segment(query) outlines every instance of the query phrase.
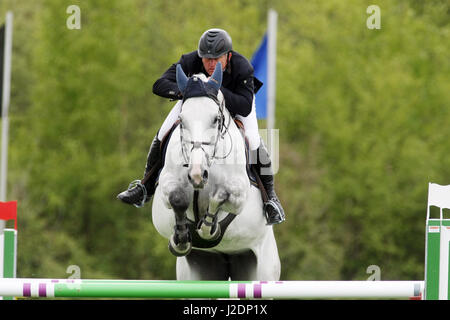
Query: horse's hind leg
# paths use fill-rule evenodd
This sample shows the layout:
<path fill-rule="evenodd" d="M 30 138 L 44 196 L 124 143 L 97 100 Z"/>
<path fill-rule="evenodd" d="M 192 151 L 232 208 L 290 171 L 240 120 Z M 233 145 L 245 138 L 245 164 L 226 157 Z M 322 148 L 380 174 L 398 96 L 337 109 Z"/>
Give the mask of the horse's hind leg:
<path fill-rule="evenodd" d="M 229 276 L 229 266 L 227 257 L 223 254 L 210 252 L 194 249 L 186 256 L 177 258 L 176 270 L 177 280 L 228 280 Z"/>
<path fill-rule="evenodd" d="M 175 222 L 174 233 L 169 241 L 169 251 L 176 256 L 183 256 L 188 254 L 191 250 L 192 246 L 192 242 L 187 223 L 186 211 L 189 205 L 189 200 L 187 192 L 183 188 L 178 188 L 171 192 L 169 196 L 169 201 L 175 213 Z"/>
<path fill-rule="evenodd" d="M 257 265 L 256 269 L 257 275 L 256 274 L 257 280 L 264 281 L 277 281 L 280 279 L 281 267 L 278 251 L 272 227 L 268 227 L 270 229 L 258 247 L 254 249 L 256 254 L 257 260 Z"/>
<path fill-rule="evenodd" d="M 252 250 L 248 250 L 240 253 L 230 254 L 228 256 L 230 268 L 230 272 L 231 280 L 240 281 L 260 280 L 257 277 L 257 258 Z"/>

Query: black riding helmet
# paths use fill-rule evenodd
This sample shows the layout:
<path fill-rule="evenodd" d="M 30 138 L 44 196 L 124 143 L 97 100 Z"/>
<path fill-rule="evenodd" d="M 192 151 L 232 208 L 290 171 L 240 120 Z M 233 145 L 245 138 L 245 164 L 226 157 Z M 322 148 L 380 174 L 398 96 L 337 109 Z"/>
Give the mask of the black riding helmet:
<path fill-rule="evenodd" d="M 198 49 L 198 54 L 200 58 L 217 58 L 227 53 L 232 50 L 232 40 L 228 33 L 224 30 L 215 28 L 214 29 L 210 29 L 203 33 L 199 40 Z"/>

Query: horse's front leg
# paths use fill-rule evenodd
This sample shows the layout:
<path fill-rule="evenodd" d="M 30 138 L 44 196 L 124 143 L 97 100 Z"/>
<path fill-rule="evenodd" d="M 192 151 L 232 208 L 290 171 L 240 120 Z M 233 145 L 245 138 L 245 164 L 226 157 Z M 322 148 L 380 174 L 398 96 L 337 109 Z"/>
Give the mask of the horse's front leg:
<path fill-rule="evenodd" d="M 175 214 L 175 220 L 174 233 L 171 237 L 169 241 L 169 251 L 176 256 L 184 256 L 190 253 L 192 246 L 192 241 L 190 233 L 188 228 L 186 211 L 189 206 L 189 197 L 188 193 L 185 189 L 181 188 L 177 188 L 170 192 L 168 199 L 173 210 Z"/>
<path fill-rule="evenodd" d="M 197 232 L 203 239 L 212 241 L 217 239 L 221 234 L 221 230 L 217 220 L 218 212 L 223 204 L 228 200 L 229 196 L 228 192 L 222 188 L 216 189 L 210 197 L 207 213 L 202 217 L 198 226 Z"/>
<path fill-rule="evenodd" d="M 191 236 L 189 232 L 186 212 L 189 206 L 191 197 L 191 190 L 185 174 L 173 167 L 166 166 L 162 171 L 159 179 L 163 202 L 167 208 L 171 209 L 175 215 L 174 233 L 169 238 L 169 251 L 176 256 L 185 256 L 191 251 L 192 245 Z"/>

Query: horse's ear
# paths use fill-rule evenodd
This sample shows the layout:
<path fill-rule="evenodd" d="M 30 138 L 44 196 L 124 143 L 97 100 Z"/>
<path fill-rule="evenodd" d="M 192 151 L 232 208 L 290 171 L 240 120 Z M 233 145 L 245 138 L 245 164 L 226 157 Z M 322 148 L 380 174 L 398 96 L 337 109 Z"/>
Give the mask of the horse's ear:
<path fill-rule="evenodd" d="M 177 64 L 176 69 L 176 78 L 178 87 L 182 93 L 183 93 L 186 87 L 188 80 L 188 79 L 183 70 L 181 66 L 181 64 Z"/>
<path fill-rule="evenodd" d="M 218 62 L 216 65 L 214 72 L 210 78 L 208 82 L 208 84 L 218 91 L 220 89 L 222 81 L 222 66 L 221 62 Z"/>

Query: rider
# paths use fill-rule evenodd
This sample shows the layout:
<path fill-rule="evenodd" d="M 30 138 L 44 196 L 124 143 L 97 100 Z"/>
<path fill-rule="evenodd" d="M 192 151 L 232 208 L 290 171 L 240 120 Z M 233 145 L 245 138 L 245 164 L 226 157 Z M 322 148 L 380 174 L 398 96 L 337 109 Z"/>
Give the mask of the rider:
<path fill-rule="evenodd" d="M 268 200 L 264 203 L 266 218 L 269 225 L 281 223 L 285 220 L 284 211 L 274 190 L 274 178 L 269 154 L 259 134 L 254 101 L 254 94 L 263 84 L 253 75 L 253 67 L 245 57 L 232 49 L 232 39 L 224 29 L 210 29 L 203 33 L 199 41 L 198 50 L 182 55 L 179 61 L 171 66 L 153 85 L 153 93 L 163 97 L 178 100 L 155 137 L 149 151 L 143 179 L 140 183 L 119 194 L 117 198 L 126 203 L 138 206 L 149 200 L 154 193 L 158 173 L 162 166 L 161 143 L 164 136 L 171 130 L 181 111 L 182 95 L 177 85 L 176 78 L 176 65 L 180 63 L 184 72 L 188 77 L 200 73 L 210 76 L 213 72 L 217 63 L 221 62 L 223 70 L 223 78 L 221 90 L 225 99 L 226 107 L 234 117 L 238 118 L 243 123 L 251 151 L 256 151 L 256 161 L 253 165 L 268 195 Z"/>

